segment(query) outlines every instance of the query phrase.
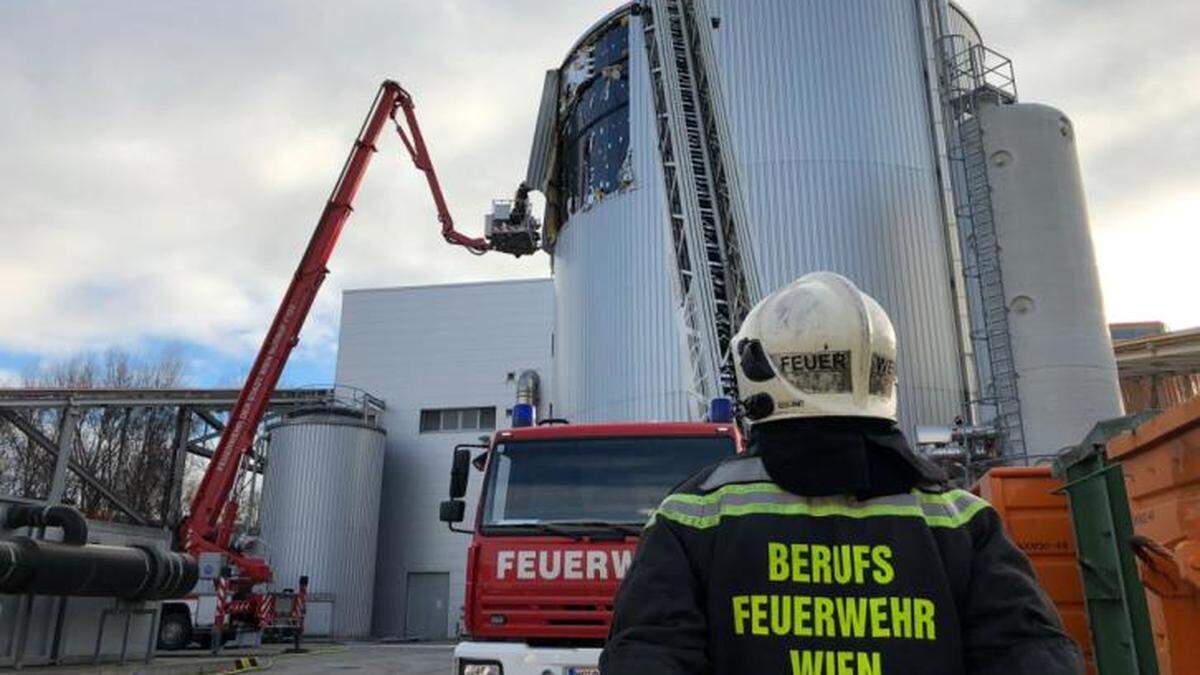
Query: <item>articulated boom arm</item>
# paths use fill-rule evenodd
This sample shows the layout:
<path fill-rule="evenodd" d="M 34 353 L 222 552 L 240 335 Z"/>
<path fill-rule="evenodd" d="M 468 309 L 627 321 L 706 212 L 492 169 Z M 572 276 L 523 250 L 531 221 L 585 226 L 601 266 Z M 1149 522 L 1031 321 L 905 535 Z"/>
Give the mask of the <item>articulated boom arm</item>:
<path fill-rule="evenodd" d="M 375 142 L 390 119 L 417 167 L 425 174 L 434 198 L 443 235 L 449 243 L 461 245 L 476 253 L 486 252 L 490 247 L 485 240 L 468 238 L 455 230 L 431 161 L 414 114 L 411 96 L 397 82 L 385 81 L 380 88 L 263 343 L 192 502 L 189 515 L 180 526 L 178 538 L 188 552 L 217 551 L 228 552 L 237 506 L 230 499 L 243 459 L 251 451 L 254 438 L 269 401 L 319 289 L 328 271 L 326 266 L 343 227 L 352 210 L 352 204 L 372 155 L 376 152 Z M 260 561 L 243 560 L 248 575 L 254 583 L 269 581 L 270 569 Z M 397 109 L 403 111 L 410 131 L 405 132 L 396 116 Z"/>
<path fill-rule="evenodd" d="M 427 149 L 414 111 L 415 107 L 409 94 L 400 87 L 399 92 L 398 106 L 402 110 L 408 129 L 407 133 L 392 113 L 396 130 L 417 168 L 424 173 L 436 207 L 438 220 L 442 227 L 442 235 L 448 243 L 463 246 L 473 253 L 482 254 L 488 251 L 491 247 L 487 241 L 481 238 L 472 238 L 457 231 L 442 192 L 440 184 Z"/>

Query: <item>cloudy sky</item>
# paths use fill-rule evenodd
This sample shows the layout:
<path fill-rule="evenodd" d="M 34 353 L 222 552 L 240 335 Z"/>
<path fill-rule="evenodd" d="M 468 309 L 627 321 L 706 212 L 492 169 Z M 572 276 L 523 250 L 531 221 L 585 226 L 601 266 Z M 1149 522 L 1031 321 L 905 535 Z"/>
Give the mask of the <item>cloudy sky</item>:
<path fill-rule="evenodd" d="M 490 198 L 505 196 L 524 171 L 543 70 L 556 65 L 580 32 L 617 3 L 613 0 L 416 0 L 309 2 L 7 0 L 0 4 L 0 192 L 0 383 L 72 355 L 120 347 L 151 357 L 165 349 L 183 353 L 195 384 L 236 384 L 258 345 L 380 79 L 393 76 L 412 91 L 452 209 L 465 231 L 476 232 Z M 1160 319 L 1177 329 L 1200 324 L 1193 260 L 1200 240 L 1200 2 L 1109 0 L 964 0 L 992 47 L 1014 58 L 1022 98 L 1061 106 L 1076 123 L 1109 319 L 1114 321 Z M 499 255 L 475 258 L 441 244 L 426 187 L 390 136 L 372 166 L 286 379 L 293 384 L 331 381 L 341 289 L 546 275 L 545 256 L 518 261 Z"/>

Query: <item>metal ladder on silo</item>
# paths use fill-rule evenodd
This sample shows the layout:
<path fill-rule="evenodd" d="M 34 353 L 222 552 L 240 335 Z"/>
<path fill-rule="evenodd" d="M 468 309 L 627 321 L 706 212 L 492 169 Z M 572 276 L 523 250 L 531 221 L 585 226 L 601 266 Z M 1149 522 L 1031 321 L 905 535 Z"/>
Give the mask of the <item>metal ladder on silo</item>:
<path fill-rule="evenodd" d="M 640 10 L 649 68 L 660 157 L 664 177 L 676 273 L 676 286 L 691 369 L 690 393 L 700 404 L 717 395 L 738 399 L 731 350 L 732 336 L 758 296 L 749 248 L 742 245 L 745 217 L 732 167 L 722 151 L 724 134 L 712 96 L 714 85 L 705 66 L 705 56 L 711 54 L 711 46 L 703 43 L 707 35 L 699 29 L 689 0 L 652 0 Z"/>
<path fill-rule="evenodd" d="M 978 338 L 986 343 L 991 375 L 989 390 L 991 402 L 995 407 L 997 425 L 1004 434 L 1007 451 L 1013 454 L 1026 453 L 1018 389 L 1017 375 L 1013 353 L 1006 298 L 1000 264 L 1001 249 L 996 234 L 982 133 L 978 120 L 974 118 L 961 123 L 963 159 L 971 232 L 965 244 L 973 249 L 972 271 L 978 279 L 980 308 L 984 325 Z"/>
<path fill-rule="evenodd" d="M 971 45 L 961 36 L 941 37 L 942 91 L 951 126 L 947 134 L 947 152 L 952 168 L 960 177 L 963 189 L 956 191 L 955 214 L 963 234 L 964 274 L 978 283 L 977 310 L 983 325 L 971 333 L 972 339 L 981 343 L 987 354 L 990 380 L 981 393 L 981 402 L 995 409 L 994 424 L 1002 435 L 1005 455 L 1016 457 L 1027 456 L 1007 303 L 1000 262 L 1002 251 L 997 237 L 983 134 L 977 115 L 980 105 L 985 102 L 1003 104 L 1015 102 L 1017 98 L 1010 60 L 978 44 Z"/>

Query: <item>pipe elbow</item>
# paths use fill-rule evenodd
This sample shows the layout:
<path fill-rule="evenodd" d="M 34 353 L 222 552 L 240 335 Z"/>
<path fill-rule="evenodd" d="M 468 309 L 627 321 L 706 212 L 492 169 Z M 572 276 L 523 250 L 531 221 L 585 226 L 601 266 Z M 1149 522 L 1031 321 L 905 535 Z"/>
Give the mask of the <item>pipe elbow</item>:
<path fill-rule="evenodd" d="M 528 369 L 520 372 L 517 379 L 516 392 L 516 401 L 519 403 L 525 403 L 537 406 L 540 402 L 540 376 L 536 370 Z"/>
<path fill-rule="evenodd" d="M 88 538 L 88 527 L 86 519 L 78 509 L 64 504 L 41 506 L 18 504 L 9 508 L 5 518 L 5 526 L 10 529 L 22 527 L 60 527 L 63 532 L 63 543 L 78 546 L 86 545 Z"/>
<path fill-rule="evenodd" d="M 63 543 L 81 546 L 88 543 L 88 527 L 86 519 L 80 511 L 73 507 L 59 504 L 46 507 L 44 511 L 46 524 L 60 527 L 63 531 Z"/>

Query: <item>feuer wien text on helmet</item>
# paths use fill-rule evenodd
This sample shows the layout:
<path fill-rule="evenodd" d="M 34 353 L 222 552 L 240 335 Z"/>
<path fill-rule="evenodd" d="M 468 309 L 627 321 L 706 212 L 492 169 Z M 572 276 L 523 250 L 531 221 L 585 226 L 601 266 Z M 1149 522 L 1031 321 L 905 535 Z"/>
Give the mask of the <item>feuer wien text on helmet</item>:
<path fill-rule="evenodd" d="M 853 357 L 849 350 L 781 354 L 774 357 L 776 370 L 797 389 L 809 393 L 850 393 L 853 387 L 852 368 Z M 869 381 L 869 392 L 874 395 L 888 395 L 896 381 L 896 365 L 894 359 L 872 353 Z"/>
<path fill-rule="evenodd" d="M 851 364 L 851 353 L 847 351 L 822 351 L 818 352 L 786 353 L 775 356 L 776 370 L 795 387 L 802 391 L 812 393 L 849 393 L 852 389 Z"/>

